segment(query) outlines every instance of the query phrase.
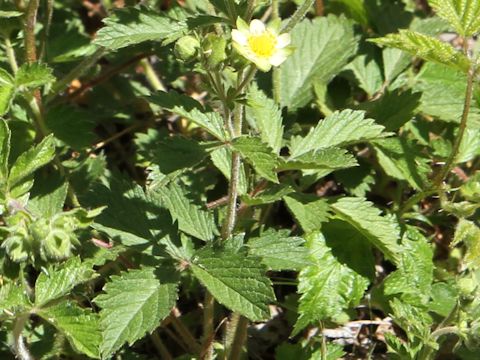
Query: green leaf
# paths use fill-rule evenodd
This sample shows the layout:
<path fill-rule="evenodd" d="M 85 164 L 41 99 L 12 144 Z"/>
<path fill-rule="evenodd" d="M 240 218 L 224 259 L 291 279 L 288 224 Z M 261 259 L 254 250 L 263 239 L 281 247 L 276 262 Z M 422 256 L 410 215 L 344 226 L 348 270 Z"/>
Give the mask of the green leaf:
<path fill-rule="evenodd" d="M 168 316 L 177 299 L 177 284 L 170 281 L 161 281 L 156 275 L 156 271 L 152 267 L 123 273 L 119 276 L 112 276 L 111 281 L 104 286 L 104 293 L 96 297 L 94 301 L 101 309 L 100 314 L 103 337 L 103 341 L 100 348 L 103 358 L 108 358 L 127 342 L 131 345 L 146 334 L 156 329 L 164 318 Z"/>
<path fill-rule="evenodd" d="M 473 270 L 477 270 L 480 266 L 480 228 L 473 222 L 464 219 L 460 219 L 456 229 L 454 239 L 451 246 L 454 246 L 461 242 L 465 244 L 466 248 L 466 252 L 463 261 L 467 267 Z"/>
<path fill-rule="evenodd" d="M 411 62 L 411 57 L 403 51 L 399 49 L 393 48 L 384 48 L 382 54 L 383 63 L 384 71 L 384 78 L 386 82 L 391 83 L 406 69 Z"/>
<path fill-rule="evenodd" d="M 280 66 L 280 89 L 279 96 L 282 107 L 286 106 L 292 111 L 305 105 L 313 99 L 313 83 L 328 83 L 348 62 L 351 57 L 356 53 L 357 41 L 354 34 L 352 23 L 347 18 L 331 16 L 325 17 L 317 17 L 313 21 L 305 20 L 297 25 L 291 33 L 292 41 L 296 48 L 295 52 Z"/>
<path fill-rule="evenodd" d="M 65 335 L 72 347 L 78 351 L 92 358 L 99 359 L 99 348 L 102 336 L 99 325 L 98 316 L 90 311 L 82 308 L 70 301 L 65 301 L 46 308 L 39 309 L 36 313 L 54 326 Z"/>
<path fill-rule="evenodd" d="M 276 103 L 271 99 L 267 97 L 263 91 L 259 90 L 257 86 L 251 86 L 247 95 L 246 117 L 251 119 L 254 126 L 258 131 L 263 142 L 271 147 L 275 154 L 279 154 L 282 145 L 283 133 L 282 116 L 281 111 Z"/>
<path fill-rule="evenodd" d="M 224 128 L 224 123 L 222 117 L 216 112 L 205 112 L 201 104 L 189 96 L 179 94 L 173 91 L 169 92 L 158 92 L 147 98 L 151 102 L 180 116 L 194 123 L 199 126 L 219 140 L 224 141 L 228 138 Z"/>
<path fill-rule="evenodd" d="M 66 295 L 76 286 L 92 279 L 94 275 L 94 271 L 82 263 L 78 257 L 75 257 L 62 264 L 62 266 L 56 269 L 44 270 L 39 276 L 35 284 L 35 307 L 41 307 L 51 301 L 62 297 Z"/>
<path fill-rule="evenodd" d="M 360 86 L 370 97 L 380 90 L 384 81 L 383 78 L 381 69 L 373 57 L 373 50 L 367 54 L 363 54 L 356 57 L 346 68 L 352 71 Z"/>
<path fill-rule="evenodd" d="M 296 137 L 292 138 L 290 152 L 291 158 L 295 158 L 310 151 L 324 148 L 349 145 L 354 143 L 363 142 L 385 136 L 383 133 L 384 127 L 375 123 L 374 119 L 365 119 L 365 113 L 362 111 L 345 110 L 338 111 L 320 121 L 317 126 L 310 131 L 305 137 Z"/>
<path fill-rule="evenodd" d="M 253 196 L 247 195 L 242 196 L 242 201 L 246 204 L 250 206 L 270 204 L 280 200 L 285 196 L 290 194 L 295 191 L 291 186 L 284 184 L 274 184 L 269 186 L 264 190 L 258 193 Z"/>
<path fill-rule="evenodd" d="M 15 92 L 15 81 L 13 77 L 5 70 L 0 67 L 0 116 L 4 115 L 9 110 L 10 104 Z"/>
<path fill-rule="evenodd" d="M 298 310 L 300 314 L 292 334 L 295 335 L 307 325 L 318 323 L 318 321 L 327 320 L 340 321 L 345 318 L 344 310 L 357 305 L 360 301 L 369 284 L 369 280 L 357 273 L 339 260 L 333 255 L 331 250 L 326 244 L 324 236 L 320 232 L 315 232 L 306 237 L 307 245 L 312 254 L 311 259 L 313 265 L 308 266 L 300 272 L 299 279 L 298 291 L 301 295 Z"/>
<path fill-rule="evenodd" d="M 206 145 L 201 144 L 195 140 L 179 136 L 169 136 L 161 133 L 155 129 L 149 129 L 147 133 L 137 133 L 135 142 L 138 148 L 138 154 L 143 158 L 159 167 L 160 171 L 164 174 L 169 174 L 175 171 L 193 167 L 199 163 L 207 156 Z"/>
<path fill-rule="evenodd" d="M 403 138 L 390 138 L 381 140 L 375 141 L 374 146 L 379 163 L 386 173 L 388 175 L 394 178 L 407 181 L 412 187 L 418 190 L 424 189 L 428 181 L 428 175 L 430 171 L 429 160 L 422 155 L 421 150 L 416 144 Z"/>
<path fill-rule="evenodd" d="M 179 21 L 145 8 L 140 9 L 136 8 L 126 8 L 116 11 L 113 16 L 108 17 L 103 20 L 105 26 L 97 32 L 97 36 L 94 42 L 97 45 L 113 50 L 151 40 L 156 41 L 164 41 L 168 39 L 174 40 L 177 37 L 181 36 L 185 28 L 185 24 Z"/>
<path fill-rule="evenodd" d="M 419 57 L 425 60 L 455 68 L 466 73 L 470 67 L 470 60 L 460 52 L 456 50 L 449 44 L 432 37 L 408 30 L 400 30 L 399 34 L 388 34 L 386 37 L 370 40 L 380 45 L 397 48 Z"/>
<path fill-rule="evenodd" d="M 307 194 L 296 193 L 284 197 L 284 200 L 289 210 L 293 215 L 305 233 L 308 233 L 320 229 L 323 223 L 326 222 L 329 216 L 328 209 L 329 211 L 329 206 L 326 200 L 313 195 Z"/>
<path fill-rule="evenodd" d="M 232 149 L 239 152 L 243 158 L 245 158 L 253 167 L 258 174 L 266 179 L 278 184 L 278 180 L 275 169 L 279 166 L 279 158 L 275 155 L 270 147 L 262 142 L 260 138 L 254 137 L 243 136 L 233 140 L 232 145 Z"/>
<path fill-rule="evenodd" d="M 30 64 L 26 63 L 19 68 L 15 76 L 15 83 L 17 87 L 22 87 L 30 89 L 38 88 L 38 87 L 54 82 L 55 78 L 52 73 L 52 69 L 45 64 L 38 63 L 34 63 Z"/>
<path fill-rule="evenodd" d="M 444 121 L 459 123 L 464 104 L 465 91 L 467 82 L 466 75 L 454 69 L 427 62 L 422 68 L 417 77 L 413 87 L 415 91 L 422 92 L 421 104 L 419 110 L 423 113 L 427 114 Z M 468 120 L 470 125 L 474 125 L 476 128 L 480 127 L 480 108 L 476 102 L 472 102 Z"/>
<path fill-rule="evenodd" d="M 56 138 L 62 141 L 69 146 L 76 150 L 81 150 L 92 145 L 95 140 L 96 136 L 94 132 L 95 122 L 92 118 L 92 114 L 79 108 L 69 105 L 68 106 L 60 105 L 49 109 L 45 119 L 47 127 L 52 131 Z"/>
<path fill-rule="evenodd" d="M 6 314 L 14 316 L 16 312 L 22 312 L 26 308 L 31 307 L 31 303 L 23 286 L 12 283 L 4 283 L 0 288 L 0 321 L 2 318 Z"/>
<path fill-rule="evenodd" d="M 358 164 L 354 157 L 344 149 L 333 147 L 325 148 L 310 151 L 299 156 L 281 163 L 277 170 L 305 170 L 309 169 L 320 170 L 334 170 L 347 168 L 357 166 Z"/>
<path fill-rule="evenodd" d="M 118 176 L 114 176 L 108 185 L 96 184 L 92 188 L 85 196 L 81 198 L 82 204 L 92 207 L 107 206 L 107 208 L 95 219 L 95 223 L 91 226 L 96 229 L 105 232 L 111 238 L 129 246 L 146 246 L 158 243 L 159 240 L 169 235 L 169 232 L 174 230 L 171 224 L 171 219 L 168 212 L 159 205 L 157 199 L 149 194 L 145 194 L 140 186 L 131 184 L 121 180 Z"/>
<path fill-rule="evenodd" d="M 68 184 L 60 174 L 47 174 L 49 175 L 35 177 L 35 183 L 31 193 L 32 198 L 28 200 L 27 209 L 39 218 L 43 217 L 50 218 L 62 211 L 68 191 Z"/>
<path fill-rule="evenodd" d="M 209 26 L 224 21 L 224 19 L 218 17 L 206 15 L 199 15 L 189 18 L 186 17 L 186 13 L 183 9 L 176 7 L 166 15 L 154 11 L 145 7 L 137 8 L 128 7 L 117 11 L 111 16 L 103 20 L 105 26 L 98 31 L 94 44 L 114 50 L 148 41 L 158 41 L 165 45 L 173 42 L 190 31 L 200 27 Z"/>
<path fill-rule="evenodd" d="M 232 150 L 226 147 L 222 147 L 215 150 L 210 153 L 211 159 L 214 165 L 220 170 L 227 180 L 230 180 L 231 176 L 232 156 Z M 239 195 L 247 194 L 248 188 L 248 183 L 243 162 L 240 166 L 240 172 L 238 186 L 238 191 Z"/>
<path fill-rule="evenodd" d="M 266 265 L 269 269 L 277 271 L 286 270 L 299 270 L 306 266 L 310 262 L 308 258 L 309 253 L 307 248 L 303 246 L 305 242 L 304 238 L 296 237 L 290 237 L 288 230 L 275 231 L 271 229 L 262 233 L 260 237 L 250 239 L 247 244 L 249 250 L 249 254 L 258 257 L 262 259 L 262 263 Z"/>
<path fill-rule="evenodd" d="M 477 34 L 480 30 L 480 2 L 477 0 L 429 0 L 429 5 L 434 9 L 438 16 L 442 17 L 450 23 L 461 36 L 468 37 Z"/>
<path fill-rule="evenodd" d="M 11 168 L 8 182 L 9 188 L 12 189 L 31 175 L 38 169 L 52 161 L 55 156 L 55 144 L 53 136 L 51 135 L 47 137 L 40 143 L 19 156 Z"/>
<path fill-rule="evenodd" d="M 415 305 L 426 304 L 430 299 L 430 295 L 433 278 L 433 271 L 434 267 L 433 260 L 433 249 L 424 236 L 419 233 L 419 231 L 413 228 L 408 228 L 402 241 L 402 250 L 397 270 L 388 275 L 384 283 L 384 291 L 386 295 L 402 294 L 402 301 Z"/>
<path fill-rule="evenodd" d="M 400 260 L 400 256 L 402 249 L 398 243 L 400 235 L 398 226 L 391 217 L 380 216 L 380 210 L 374 207 L 372 203 L 362 198 L 345 197 L 330 205 L 337 217 L 349 223 L 353 226 L 361 233 L 389 259 L 396 263 Z"/>
<path fill-rule="evenodd" d="M 198 206 L 194 204 L 187 198 L 185 190 L 179 185 L 173 183 L 168 186 L 158 186 L 151 190 L 157 195 L 158 195 L 162 203 L 169 211 L 174 221 L 178 221 L 178 226 L 180 230 L 190 235 L 205 241 L 209 241 L 213 240 L 215 236 L 219 234 L 215 222 L 213 214 L 202 209 Z"/>
<path fill-rule="evenodd" d="M 409 90 L 402 92 L 396 89 L 391 92 L 386 92 L 379 100 L 368 102 L 361 104 L 361 108 L 367 111 L 369 116 L 375 119 L 378 124 L 385 126 L 387 131 L 396 131 L 409 121 L 414 118 L 415 110 L 419 107 L 422 94 L 417 92 L 413 93 Z"/>
<path fill-rule="evenodd" d="M 8 175 L 8 164 L 10 149 L 10 145 L 11 133 L 6 121 L 0 119 L 0 183 L 2 187 L 2 191 L 4 190 L 3 188 L 7 181 Z"/>
<path fill-rule="evenodd" d="M 270 315 L 268 305 L 274 302 L 275 298 L 270 280 L 265 274 L 266 270 L 263 264 L 256 257 L 246 257 L 240 253 L 221 252 L 208 249 L 204 249 L 195 255 L 191 267 L 193 273 L 215 298 L 221 304 L 234 311 L 239 313 L 252 321 L 259 321 L 269 319 Z"/>

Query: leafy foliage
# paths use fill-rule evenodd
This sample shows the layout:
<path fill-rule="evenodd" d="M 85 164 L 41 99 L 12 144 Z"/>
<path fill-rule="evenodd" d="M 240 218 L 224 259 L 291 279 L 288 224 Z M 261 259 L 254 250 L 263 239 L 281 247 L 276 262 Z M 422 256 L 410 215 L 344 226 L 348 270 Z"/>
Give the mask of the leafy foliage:
<path fill-rule="evenodd" d="M 474 35 L 480 31 L 480 3 L 476 0 L 447 0 L 443 1 L 439 0 L 430 0 L 429 3 L 434 9 L 438 15 L 446 20 L 454 27 L 456 31 L 463 36 L 469 36 Z"/>

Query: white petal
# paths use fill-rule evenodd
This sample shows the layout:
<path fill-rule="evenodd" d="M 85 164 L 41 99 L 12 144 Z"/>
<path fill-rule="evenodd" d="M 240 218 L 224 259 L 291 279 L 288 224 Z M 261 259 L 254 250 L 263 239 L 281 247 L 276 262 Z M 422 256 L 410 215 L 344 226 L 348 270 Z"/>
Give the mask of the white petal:
<path fill-rule="evenodd" d="M 233 41 L 243 46 L 247 44 L 248 41 L 246 35 L 244 34 L 240 31 L 236 29 L 233 29 L 231 33 Z"/>
<path fill-rule="evenodd" d="M 278 66 L 282 64 L 287 58 L 288 55 L 284 52 L 281 51 L 277 52 L 269 59 L 270 64 L 274 66 Z"/>
<path fill-rule="evenodd" d="M 283 33 L 277 37 L 277 42 L 276 47 L 277 49 L 281 49 L 286 47 L 291 44 L 291 39 L 290 34 L 286 33 Z"/>
<path fill-rule="evenodd" d="M 255 19 L 251 21 L 250 26 L 250 30 L 251 34 L 256 35 L 260 35 L 266 31 L 265 26 L 263 22 L 257 19 Z"/>

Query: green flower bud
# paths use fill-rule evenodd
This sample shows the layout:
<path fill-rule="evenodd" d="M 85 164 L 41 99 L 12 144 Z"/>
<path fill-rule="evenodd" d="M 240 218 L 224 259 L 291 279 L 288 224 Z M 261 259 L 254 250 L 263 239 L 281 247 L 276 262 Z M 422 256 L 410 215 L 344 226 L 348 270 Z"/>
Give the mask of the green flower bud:
<path fill-rule="evenodd" d="M 197 55 L 199 47 L 200 49 L 200 44 L 198 40 L 194 37 L 189 35 L 190 36 L 185 36 L 181 38 L 175 43 L 174 50 L 175 56 L 182 60 L 186 62 L 193 60 Z"/>
<path fill-rule="evenodd" d="M 225 61 L 227 57 L 226 50 L 227 43 L 225 38 L 224 38 L 212 33 L 207 35 L 204 41 L 203 45 L 203 49 L 205 56 L 207 60 L 207 65 L 211 68 L 217 68 L 221 63 Z"/>

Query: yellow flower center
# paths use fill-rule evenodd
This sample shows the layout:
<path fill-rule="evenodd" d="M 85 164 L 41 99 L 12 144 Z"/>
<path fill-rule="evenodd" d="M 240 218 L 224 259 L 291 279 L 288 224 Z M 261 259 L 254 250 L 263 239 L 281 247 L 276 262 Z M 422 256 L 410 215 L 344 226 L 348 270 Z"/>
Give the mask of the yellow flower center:
<path fill-rule="evenodd" d="M 259 35 L 253 35 L 249 36 L 248 41 L 249 46 L 252 52 L 256 55 L 260 57 L 271 57 L 275 51 L 275 47 L 277 43 L 276 37 L 267 31 L 266 30 L 263 34 Z"/>

